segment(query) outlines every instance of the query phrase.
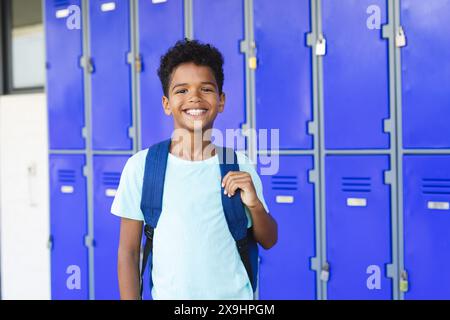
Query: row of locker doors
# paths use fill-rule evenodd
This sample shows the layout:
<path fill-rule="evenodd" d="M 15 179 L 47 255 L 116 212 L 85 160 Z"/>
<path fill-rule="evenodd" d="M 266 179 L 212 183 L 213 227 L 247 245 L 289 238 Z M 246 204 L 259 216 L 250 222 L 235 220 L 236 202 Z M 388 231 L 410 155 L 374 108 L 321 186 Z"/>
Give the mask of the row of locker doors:
<path fill-rule="evenodd" d="M 326 54 L 323 58 L 324 129 L 325 147 L 329 149 L 389 149 L 389 134 L 385 132 L 384 121 L 390 117 L 388 40 L 382 37 L 382 26 L 387 23 L 387 0 L 322 0 L 322 26 L 327 45 Z M 280 130 L 280 149 L 313 149 L 313 138 L 308 132 L 308 124 L 312 119 L 312 49 L 307 45 L 306 36 L 312 29 L 310 0 L 253 0 L 253 17 L 257 64 L 255 72 L 256 108 L 256 123 L 259 128 Z M 450 81 L 449 67 L 450 41 L 448 37 L 446 24 L 450 16 L 450 3 L 445 0 L 400 0 L 401 24 L 406 34 L 406 46 L 401 49 L 401 66 L 403 113 L 403 147 L 408 148 L 450 148 L 450 126 L 448 126 L 450 93 L 444 85 Z M 90 66 L 92 117 L 92 145 L 94 150 L 132 150 L 132 98 L 130 53 L 130 0 L 91 0 L 89 4 L 89 35 L 91 51 Z M 73 12 L 65 9 L 70 5 L 81 6 L 81 0 L 46 0 L 47 84 L 49 111 L 50 149 L 85 149 L 83 130 L 85 126 L 83 70 L 80 66 L 80 59 L 83 55 L 82 28 L 68 28 L 67 20 Z M 142 148 L 169 137 L 172 130 L 172 120 L 164 115 L 161 105 L 162 89 L 156 74 L 160 56 L 178 40 L 184 37 L 184 9 L 182 0 L 153 1 L 139 0 L 138 4 L 140 104 L 140 120 Z M 216 125 L 220 130 L 240 128 L 245 121 L 245 56 L 241 50 L 241 41 L 245 39 L 244 0 L 193 0 L 193 38 L 212 43 L 221 50 L 225 58 L 225 88 L 227 102 L 225 112 L 219 115 Z"/>
<path fill-rule="evenodd" d="M 391 215 L 390 210 L 391 199 L 390 186 L 384 183 L 384 172 L 389 170 L 389 155 L 331 155 L 326 158 L 325 178 L 326 186 L 326 234 L 327 260 L 329 264 L 328 299 L 392 299 L 392 279 L 387 276 L 387 265 L 392 263 Z M 276 246 L 267 251 L 260 249 L 259 299 L 316 299 L 316 272 L 312 270 L 311 259 L 316 256 L 314 186 L 308 180 L 308 172 L 313 169 L 313 156 L 286 155 L 279 158 L 279 172 L 273 176 L 262 176 L 265 199 L 279 226 L 279 240 Z M 450 276 L 443 268 L 450 263 L 448 231 L 450 227 L 450 155 L 406 155 L 403 160 L 404 172 L 404 260 L 409 282 L 409 289 L 405 294 L 405 299 L 450 299 Z M 87 232 L 86 193 L 86 180 L 82 173 L 85 160 L 84 155 L 51 155 L 51 226 L 52 242 L 51 263 L 52 299 L 88 299 L 88 250 L 84 243 Z M 96 299 L 119 299 L 117 276 L 117 252 L 119 236 L 119 219 L 110 213 L 110 208 L 127 156 L 112 156 L 96 155 L 94 159 L 94 270 Z M 147 281 L 145 296 L 149 297 Z M 80 283 L 73 282 L 75 275 Z"/>

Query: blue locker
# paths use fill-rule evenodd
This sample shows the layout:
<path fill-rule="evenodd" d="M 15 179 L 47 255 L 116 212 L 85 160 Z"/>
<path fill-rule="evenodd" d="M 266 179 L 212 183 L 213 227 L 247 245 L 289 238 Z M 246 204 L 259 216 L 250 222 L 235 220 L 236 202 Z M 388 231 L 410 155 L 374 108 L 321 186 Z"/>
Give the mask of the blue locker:
<path fill-rule="evenodd" d="M 405 293 L 405 299 L 450 299 L 450 275 L 446 268 L 450 262 L 450 239 L 449 235 L 450 225 L 450 213 L 449 209 L 450 197 L 450 155 L 406 155 L 403 160 L 404 168 L 404 263 L 409 283 L 409 291 Z"/>
<path fill-rule="evenodd" d="M 330 266 L 330 276 L 328 284 L 328 299 L 392 299 L 392 282 L 386 273 L 386 265 L 391 263 L 391 225 L 390 202 L 390 186 L 384 183 L 384 172 L 389 170 L 389 156 L 376 155 L 374 156 L 327 156 L 325 165 L 326 191 L 326 234 L 327 260 Z"/>
<path fill-rule="evenodd" d="M 225 111 L 217 116 L 214 126 L 217 129 L 221 130 L 226 146 L 233 147 L 240 149 L 246 148 L 244 144 L 245 139 L 242 135 L 238 135 L 238 143 L 231 140 L 235 133 L 230 131 L 230 142 L 226 137 L 226 129 L 233 130 L 240 129 L 245 120 L 245 55 L 240 52 L 240 42 L 245 38 L 244 27 L 244 2 L 240 0 L 223 0 L 219 1 L 201 0 L 193 0 L 193 7 L 194 31 L 194 38 L 206 43 L 211 43 L 220 50 L 224 57 L 224 75 L 225 81 L 223 89 L 226 95 Z"/>
<path fill-rule="evenodd" d="M 130 45 L 130 2 L 126 0 L 109 1 L 105 0 L 92 0 L 90 4 L 90 36 L 93 71 L 91 78 L 92 90 L 92 144 L 94 150 L 130 150 L 132 146 L 132 140 L 129 136 L 128 130 L 132 125 L 131 72 L 131 66 L 128 62 L 127 55 L 131 50 Z"/>
<path fill-rule="evenodd" d="M 184 38 L 184 21 L 183 0 L 171 0 L 159 3 L 154 3 L 149 0 L 139 0 L 139 38 L 140 52 L 143 63 L 143 68 L 140 77 L 140 97 L 142 129 L 142 148 L 144 149 L 157 142 L 161 141 L 170 137 L 173 130 L 173 122 L 172 118 L 165 115 L 162 106 L 162 100 L 163 92 L 160 81 L 157 75 L 157 70 L 159 66 L 160 58 L 176 41 Z"/>
<path fill-rule="evenodd" d="M 94 237 L 95 241 L 94 260 L 95 288 L 95 299 L 120 299 L 120 293 L 118 283 L 117 264 L 120 230 L 120 219 L 109 212 L 119 183 L 122 170 L 129 156 L 110 156 L 96 155 L 94 158 Z"/>
<path fill-rule="evenodd" d="M 46 88 L 48 105 L 49 144 L 51 149 L 83 149 L 86 145 L 81 131 L 84 126 L 84 103 L 83 80 L 83 70 L 80 66 L 80 59 L 82 55 L 81 4 L 80 0 L 61 1 L 53 0 L 45 0 L 45 7 L 46 60 L 47 76 Z"/>
<path fill-rule="evenodd" d="M 324 80 L 323 84 L 325 145 L 327 149 L 362 149 L 366 148 L 377 149 L 389 148 L 389 135 L 383 132 L 383 120 L 389 118 L 389 70 L 388 41 L 382 38 L 381 26 L 387 22 L 387 0 L 323 0 L 323 31 L 327 46 L 327 53 L 323 60 L 323 68 Z M 381 18 L 377 25 L 376 17 Z"/>
<path fill-rule="evenodd" d="M 450 82 L 450 42 L 448 22 L 450 18 L 450 2 L 446 0 L 437 0 L 421 1 L 401 0 L 401 21 L 406 37 L 406 47 L 401 48 L 402 66 L 402 93 L 403 127 L 403 140 L 405 148 L 450 148 L 450 127 L 448 121 L 450 114 L 449 104 L 450 98 L 450 90 L 447 89 Z"/>
<path fill-rule="evenodd" d="M 311 32 L 310 1 L 284 0 L 275 2 L 270 0 L 259 0 L 254 2 L 254 29 L 258 64 L 255 77 L 256 95 L 256 125 L 258 129 L 279 129 L 280 149 L 310 149 L 314 146 L 312 136 L 308 135 L 308 122 L 312 120 L 312 65 L 311 50 L 306 43 L 306 34 Z M 273 142 L 269 142 L 267 147 L 258 147 L 264 149 L 270 149 Z M 275 145 L 271 147 L 277 149 Z"/>
<path fill-rule="evenodd" d="M 51 293 L 52 299 L 60 300 L 88 299 L 88 250 L 84 243 L 84 239 L 87 232 L 87 205 L 86 180 L 83 174 L 83 167 L 85 163 L 85 157 L 81 155 L 50 155 L 50 225 L 52 245 L 51 254 Z"/>
<path fill-rule="evenodd" d="M 313 158 L 309 156 L 279 156 L 279 171 L 274 175 L 261 175 L 264 191 L 265 199 L 270 211 L 278 225 L 278 243 L 268 251 L 260 249 L 259 299 L 306 299 L 311 300 L 316 298 L 316 273 L 310 267 L 311 258 L 315 257 L 315 232 L 314 185 L 308 182 L 308 171 L 313 169 Z M 259 167 L 263 167 L 260 162 Z"/>

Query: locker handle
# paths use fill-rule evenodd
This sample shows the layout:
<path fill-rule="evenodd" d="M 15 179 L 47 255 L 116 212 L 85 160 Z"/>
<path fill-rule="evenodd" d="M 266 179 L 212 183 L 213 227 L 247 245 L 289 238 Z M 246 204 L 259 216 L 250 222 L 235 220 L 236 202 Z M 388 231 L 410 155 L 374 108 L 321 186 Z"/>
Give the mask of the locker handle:
<path fill-rule="evenodd" d="M 54 249 L 53 248 L 54 239 L 52 235 L 50 235 L 47 243 L 47 248 L 50 250 Z"/>

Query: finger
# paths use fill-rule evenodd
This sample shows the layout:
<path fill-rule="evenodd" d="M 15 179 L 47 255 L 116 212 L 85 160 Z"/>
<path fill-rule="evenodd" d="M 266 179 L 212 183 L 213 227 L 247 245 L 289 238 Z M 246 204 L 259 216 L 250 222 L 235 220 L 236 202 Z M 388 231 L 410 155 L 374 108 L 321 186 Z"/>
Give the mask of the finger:
<path fill-rule="evenodd" d="M 248 178 L 247 177 L 243 177 L 241 178 L 235 178 L 231 180 L 227 186 L 227 194 L 229 194 L 229 196 L 233 196 L 238 188 L 242 189 L 243 190 L 249 190 L 250 182 Z"/>
<path fill-rule="evenodd" d="M 222 181 L 222 187 L 225 187 L 230 179 L 231 179 L 235 177 L 239 177 L 243 175 L 247 175 L 249 173 L 238 171 L 229 171 L 225 176 Z"/>

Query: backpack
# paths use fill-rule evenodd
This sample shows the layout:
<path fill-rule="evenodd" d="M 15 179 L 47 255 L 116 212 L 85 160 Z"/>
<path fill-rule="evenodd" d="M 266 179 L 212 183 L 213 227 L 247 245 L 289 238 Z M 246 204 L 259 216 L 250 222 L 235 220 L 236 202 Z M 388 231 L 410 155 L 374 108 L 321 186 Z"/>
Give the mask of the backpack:
<path fill-rule="evenodd" d="M 143 278 L 147 264 L 150 264 L 150 288 L 153 284 L 151 277 L 152 265 L 153 237 L 162 209 L 162 204 L 164 184 L 167 161 L 171 139 L 167 139 L 150 147 L 146 159 L 140 208 L 143 214 L 145 223 L 144 232 L 146 239 L 143 251 L 143 256 L 141 268 L 140 287 L 140 296 L 142 300 L 143 284 Z M 247 229 L 248 219 L 240 195 L 239 188 L 231 198 L 224 194 L 224 189 L 222 186 L 221 191 L 221 196 L 223 209 L 229 230 L 236 243 L 236 248 L 238 251 L 252 286 L 253 292 L 256 292 L 258 268 L 258 247 L 253 235 L 252 228 Z M 222 178 L 230 171 L 239 171 L 239 167 L 236 154 L 233 149 L 216 146 L 216 152 L 219 157 L 220 170 Z"/>

